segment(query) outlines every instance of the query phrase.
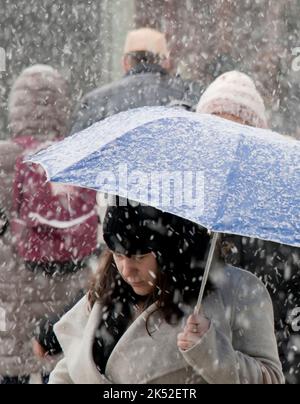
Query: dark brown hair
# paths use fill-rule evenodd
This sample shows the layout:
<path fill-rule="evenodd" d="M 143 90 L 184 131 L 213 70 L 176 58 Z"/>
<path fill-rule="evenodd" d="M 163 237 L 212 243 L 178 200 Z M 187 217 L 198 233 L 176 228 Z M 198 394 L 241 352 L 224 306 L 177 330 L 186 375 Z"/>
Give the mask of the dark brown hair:
<path fill-rule="evenodd" d="M 103 237 L 109 250 L 105 250 L 99 262 L 99 268 L 96 274 L 90 290 L 89 297 L 92 306 L 98 300 L 101 305 L 106 328 L 122 327 L 120 321 L 116 321 L 116 315 L 124 320 L 132 315 L 132 304 L 142 302 L 144 309 L 156 301 L 156 306 L 154 310 L 148 317 L 159 309 L 167 323 L 176 323 L 185 313 L 186 306 L 190 306 L 196 302 L 201 285 L 208 250 L 210 243 L 210 237 L 206 229 L 190 221 L 152 207 L 129 203 L 125 206 L 113 206 L 108 208 L 103 223 Z M 128 257 L 150 253 L 154 254 L 159 269 L 155 287 L 150 295 L 145 298 L 137 295 L 132 288 L 124 281 L 115 264 L 112 251 Z M 211 286 L 208 282 L 206 292 L 210 292 Z"/>
<path fill-rule="evenodd" d="M 168 323 L 176 323 L 184 314 L 184 305 L 196 301 L 200 289 L 202 274 L 198 268 L 180 268 L 181 271 L 189 271 L 189 276 L 183 277 L 179 277 L 177 281 L 174 276 L 174 272 L 160 271 L 157 279 L 157 283 L 152 295 L 147 297 L 145 304 L 146 307 L 156 301 L 157 307 L 147 318 L 147 323 L 149 318 L 155 311 L 160 310 Z M 113 258 L 113 254 L 110 250 L 106 249 L 100 257 L 98 270 L 92 280 L 89 292 L 89 302 L 91 307 L 98 301 L 101 305 L 103 313 L 110 314 L 118 303 L 127 306 L 126 313 L 128 313 L 128 304 L 139 301 L 139 296 L 136 295 L 133 290 L 122 278 L 118 271 Z M 211 290 L 211 286 L 208 282 L 207 291 Z"/>

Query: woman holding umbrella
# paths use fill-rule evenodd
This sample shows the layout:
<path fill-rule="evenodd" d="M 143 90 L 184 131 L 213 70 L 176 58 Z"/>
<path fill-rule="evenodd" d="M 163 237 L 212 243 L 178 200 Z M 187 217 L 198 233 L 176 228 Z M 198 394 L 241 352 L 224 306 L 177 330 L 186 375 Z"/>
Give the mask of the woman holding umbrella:
<path fill-rule="evenodd" d="M 275 339 L 272 306 L 268 293 L 259 280 L 251 274 L 232 267 L 226 267 L 219 258 L 214 259 L 200 314 L 193 314 L 193 308 L 196 302 L 203 275 L 210 239 L 206 230 L 191 222 L 151 207 L 128 204 L 127 206 L 109 207 L 104 222 L 104 238 L 108 248 L 101 260 L 99 269 L 89 293 L 56 325 L 55 330 L 65 356 L 50 376 L 50 384 L 82 383 L 87 384 L 132 383 L 207 384 L 275 384 L 284 382 Z"/>

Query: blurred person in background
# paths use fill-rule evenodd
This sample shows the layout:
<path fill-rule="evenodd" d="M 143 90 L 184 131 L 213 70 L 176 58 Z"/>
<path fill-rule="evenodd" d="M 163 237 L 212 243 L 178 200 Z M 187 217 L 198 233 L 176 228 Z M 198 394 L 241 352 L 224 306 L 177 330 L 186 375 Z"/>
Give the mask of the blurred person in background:
<path fill-rule="evenodd" d="M 300 384 L 300 341 L 299 337 L 292 328 L 291 319 L 291 313 L 295 308 L 300 307 L 300 256 L 298 248 L 252 238 L 226 235 L 222 240 L 227 262 L 256 274 L 265 284 L 271 296 L 275 314 L 275 325 L 280 357 L 287 383 Z M 264 129 L 268 128 L 268 121 L 264 102 L 257 90 L 255 84 L 249 76 L 237 71 L 231 71 L 220 76 L 209 86 L 200 99 L 197 109 L 197 113 L 204 113 L 213 114 L 225 119 L 231 120 L 241 124 Z"/>
<path fill-rule="evenodd" d="M 57 358 L 50 358 L 47 348 L 42 346 L 43 338 L 39 336 L 40 322 L 54 315 L 62 314 L 67 306 L 74 302 L 80 290 L 85 288 L 88 272 L 86 268 L 85 258 L 96 249 L 96 238 L 97 216 L 95 212 L 95 195 L 93 191 L 81 192 L 70 187 L 52 186 L 47 180 L 45 172 L 36 166 L 28 164 L 23 160 L 29 155 L 48 146 L 65 135 L 68 128 L 70 105 L 67 83 L 58 71 L 47 65 L 36 65 L 24 70 L 14 83 L 9 100 L 9 127 L 12 139 L 0 143 L 0 188 L 2 216 L 6 218 L 1 230 L 0 247 L 0 306 L 4 317 L 0 331 L 0 384 L 26 384 L 41 381 L 41 375 L 47 375 L 55 365 Z M 36 351 L 40 352 L 39 358 L 32 353 L 32 342 Z M 87 233 L 88 237 L 81 237 Z"/>
<path fill-rule="evenodd" d="M 148 106 L 181 105 L 188 109 L 197 103 L 200 95 L 199 91 L 194 88 L 192 82 L 186 82 L 178 76 L 174 76 L 170 75 L 171 65 L 167 43 L 164 33 L 148 28 L 141 28 L 129 32 L 126 39 L 124 49 L 122 61 L 122 65 L 125 76 L 117 81 L 97 89 L 85 95 L 78 105 L 74 114 L 71 133 L 76 133 L 109 116 L 120 112 L 139 107 Z"/>

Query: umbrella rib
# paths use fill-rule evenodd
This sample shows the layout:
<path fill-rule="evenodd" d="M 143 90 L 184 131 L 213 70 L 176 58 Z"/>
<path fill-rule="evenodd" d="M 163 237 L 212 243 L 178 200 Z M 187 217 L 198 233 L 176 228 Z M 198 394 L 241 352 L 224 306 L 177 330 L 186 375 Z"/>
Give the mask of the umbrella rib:
<path fill-rule="evenodd" d="M 222 197 L 222 202 L 219 207 L 217 211 L 215 219 L 215 223 L 218 223 L 220 218 L 224 215 L 224 211 L 225 209 L 226 203 L 225 203 L 228 198 L 229 193 L 228 195 L 229 184 L 232 184 L 235 177 L 236 167 L 240 166 L 239 165 L 240 159 L 238 160 L 236 159 L 234 163 L 233 163 L 229 173 L 228 172 L 226 184 L 223 189 L 226 190 L 226 200 L 224 200 L 224 194 Z M 236 148 L 236 155 L 238 158 L 243 151 L 244 141 L 244 136 L 241 135 L 240 139 Z"/>

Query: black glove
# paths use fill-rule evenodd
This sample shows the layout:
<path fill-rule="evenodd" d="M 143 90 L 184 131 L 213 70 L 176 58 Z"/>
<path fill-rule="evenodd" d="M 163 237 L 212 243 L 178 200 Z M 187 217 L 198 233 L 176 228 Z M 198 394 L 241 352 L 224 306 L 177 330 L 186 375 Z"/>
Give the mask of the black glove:
<path fill-rule="evenodd" d="M 46 319 L 41 320 L 35 331 L 34 335 L 36 339 L 43 348 L 47 353 L 48 355 L 52 356 L 61 353 L 62 350 L 54 332 L 53 328 L 55 324 L 60 318 L 59 316 L 53 316 L 52 318 Z"/>

